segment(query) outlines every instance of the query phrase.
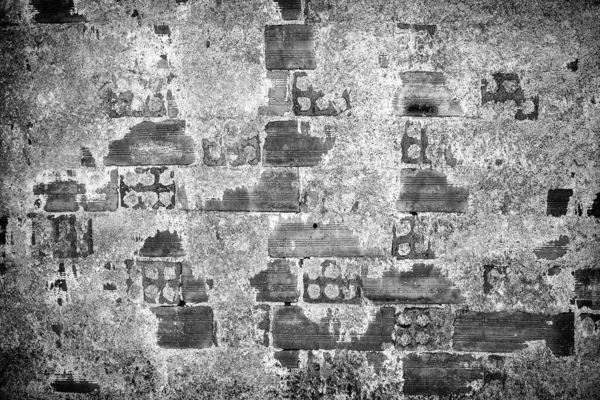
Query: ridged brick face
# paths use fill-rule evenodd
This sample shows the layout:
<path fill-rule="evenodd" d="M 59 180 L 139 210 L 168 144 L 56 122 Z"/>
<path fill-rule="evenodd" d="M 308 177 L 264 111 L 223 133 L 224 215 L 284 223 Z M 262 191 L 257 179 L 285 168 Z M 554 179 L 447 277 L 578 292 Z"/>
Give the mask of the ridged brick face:
<path fill-rule="evenodd" d="M 600 152 L 598 144 L 600 125 L 600 3 L 596 0 L 538 2 L 398 0 L 147 0 L 12 0 L 0 4 L 0 360 L 0 399 L 33 399 L 86 396 L 105 399 L 533 399 L 600 399 L 600 364 Z"/>

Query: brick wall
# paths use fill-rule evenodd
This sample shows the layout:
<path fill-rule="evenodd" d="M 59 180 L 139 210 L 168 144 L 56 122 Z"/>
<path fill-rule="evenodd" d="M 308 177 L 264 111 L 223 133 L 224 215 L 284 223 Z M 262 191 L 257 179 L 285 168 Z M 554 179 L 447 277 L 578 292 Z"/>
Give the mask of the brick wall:
<path fill-rule="evenodd" d="M 219 398 L 457 398 L 598 399 L 600 326 L 599 273 L 600 135 L 600 2 L 589 0 L 574 2 L 476 2 L 299 0 L 40 1 L 15 0 L 0 6 L 3 102 L 0 106 L 0 296 L 3 312 L 0 327 L 0 398 L 76 398 L 81 397 L 146 399 Z"/>

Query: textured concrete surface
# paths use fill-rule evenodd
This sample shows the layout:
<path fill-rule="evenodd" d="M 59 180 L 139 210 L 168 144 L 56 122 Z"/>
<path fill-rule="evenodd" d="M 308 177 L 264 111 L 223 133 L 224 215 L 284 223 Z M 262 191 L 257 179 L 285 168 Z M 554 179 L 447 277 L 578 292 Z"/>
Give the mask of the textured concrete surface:
<path fill-rule="evenodd" d="M 101 399 L 384 399 L 423 398 L 530 399 L 600 399 L 600 316 L 598 295 L 600 214 L 600 4 L 597 0 L 559 1 L 249 0 L 106 0 L 50 1 L 4 0 L 0 8 L 0 399 L 96 398 Z"/>

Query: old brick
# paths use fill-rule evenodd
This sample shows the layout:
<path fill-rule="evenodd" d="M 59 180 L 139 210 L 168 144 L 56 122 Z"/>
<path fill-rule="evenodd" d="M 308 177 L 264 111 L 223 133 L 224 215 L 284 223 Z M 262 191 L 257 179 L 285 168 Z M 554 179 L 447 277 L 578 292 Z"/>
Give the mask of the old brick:
<path fill-rule="evenodd" d="M 179 304 L 180 298 L 179 291 L 181 271 L 182 267 L 181 263 L 160 261 L 139 261 L 138 259 L 137 264 L 143 271 L 143 277 L 142 282 L 144 293 L 144 302 L 154 304 Z"/>
<path fill-rule="evenodd" d="M 4 246 L 7 245 L 7 234 L 8 220 L 9 222 L 8 216 L 4 215 L 0 217 L 0 246 Z"/>
<path fill-rule="evenodd" d="M 392 232 L 393 236 L 392 243 L 392 255 L 399 259 L 435 259 L 435 254 L 432 249 L 429 240 L 426 244 L 423 234 L 423 223 L 417 216 L 411 216 L 400 219 L 399 223 L 393 225 Z M 408 226 L 410 230 L 406 232 Z"/>
<path fill-rule="evenodd" d="M 309 25 L 267 25 L 265 28 L 265 57 L 266 69 L 271 70 L 283 70 L 312 69 L 316 69 L 316 62 L 314 50 L 314 39 L 313 26 Z"/>
<path fill-rule="evenodd" d="M 587 210 L 587 214 L 588 216 L 592 216 L 596 218 L 600 218 L 600 192 L 598 193 L 597 193 L 591 207 Z"/>
<path fill-rule="evenodd" d="M 100 390 L 100 386 L 96 380 L 80 378 L 76 377 L 72 374 L 59 374 L 61 375 L 56 375 L 51 384 L 56 392 L 69 393 L 91 393 Z"/>
<path fill-rule="evenodd" d="M 272 121 L 267 124 L 265 128 L 267 135 L 263 149 L 264 153 L 264 165 L 273 166 L 306 167 L 315 166 L 319 164 L 324 155 L 333 148 L 336 138 L 328 136 L 324 138 L 308 136 L 307 131 L 311 128 L 307 122 L 301 124 L 297 121 Z M 301 132 L 298 131 L 301 126 Z"/>
<path fill-rule="evenodd" d="M 443 353 L 413 353 L 405 355 L 402 359 L 404 383 L 403 392 L 407 395 L 444 395 L 470 392 L 472 382 L 483 380 L 483 371 L 480 362 L 471 355 Z"/>
<path fill-rule="evenodd" d="M 164 99 L 163 94 L 159 93 L 155 93 L 151 96 L 147 95 L 142 105 L 141 109 L 133 110 L 135 94 L 130 91 L 121 92 L 117 94 L 112 89 L 108 88 L 103 93 L 102 98 L 106 109 L 110 118 L 135 117 L 151 117 L 158 118 L 167 116 L 167 110 Z"/>
<path fill-rule="evenodd" d="M 82 155 L 81 162 L 81 166 L 85 167 L 89 167 L 91 168 L 96 167 L 96 164 L 95 159 L 90 151 L 90 149 L 86 147 L 82 147 L 81 150 Z"/>
<path fill-rule="evenodd" d="M 176 231 L 172 233 L 169 231 L 157 231 L 157 233 L 152 237 L 147 238 L 144 243 L 143 247 L 139 250 L 138 255 L 144 257 L 180 257 L 186 255 L 181 240 Z"/>
<path fill-rule="evenodd" d="M 396 315 L 396 327 L 395 344 L 397 349 L 405 351 L 410 350 L 449 350 L 452 336 L 452 328 L 453 316 L 444 309 L 430 308 L 407 308 Z"/>
<path fill-rule="evenodd" d="M 273 331 L 273 337 L 274 347 L 289 350 L 314 350 L 321 349 L 325 350 L 340 349 L 363 351 L 383 350 L 385 343 L 392 343 L 392 335 L 394 327 L 394 311 L 390 308 L 384 308 L 377 310 L 365 333 L 361 335 L 350 335 L 350 341 L 338 341 L 340 333 L 339 321 L 331 314 L 321 319 L 319 323 L 313 322 L 305 316 L 302 308 L 295 306 L 279 306 L 274 308 Z"/>
<path fill-rule="evenodd" d="M 449 185 L 445 174 L 431 170 L 401 169 L 401 184 L 400 195 L 396 205 L 397 210 L 403 212 L 436 212 L 459 213 L 466 213 L 468 205 L 467 201 L 469 194 L 468 189 Z"/>
<path fill-rule="evenodd" d="M 551 316 L 519 312 L 495 312 L 490 313 L 476 312 L 465 312 L 457 317 L 454 324 L 453 349 L 461 351 L 469 351 L 503 353 L 513 352 L 527 347 L 526 341 L 546 340 L 546 346 L 550 348 L 554 354 L 563 356 L 572 354 L 574 345 L 574 313 L 563 313 Z"/>
<path fill-rule="evenodd" d="M 294 261 L 282 259 L 277 259 L 269 262 L 266 270 L 262 271 L 250 279 L 250 285 L 258 290 L 256 301 L 283 302 L 296 302 L 300 294 L 297 285 L 297 276 L 291 272 L 290 267 L 296 263 Z"/>
<path fill-rule="evenodd" d="M 366 298 L 377 303 L 422 304 L 442 304 L 461 303 L 465 301 L 457 287 L 442 274 L 441 270 L 433 265 L 421 264 L 413 264 L 413 271 L 398 271 L 394 269 L 383 272 L 383 276 L 379 278 L 369 278 L 363 275 L 363 293 Z"/>
<path fill-rule="evenodd" d="M 335 303 L 354 304 L 360 302 L 361 290 L 361 284 L 360 275 L 351 273 L 343 274 L 341 268 L 335 260 L 324 260 L 319 262 L 320 266 L 320 270 L 318 276 L 313 276 L 313 271 L 304 274 L 303 281 L 304 291 L 303 298 L 305 303 Z"/>
<path fill-rule="evenodd" d="M 297 20 L 301 16 L 302 8 L 301 0 L 275 0 L 277 7 L 281 14 L 283 20 Z"/>
<path fill-rule="evenodd" d="M 575 295 L 576 293 L 575 301 L 578 307 L 588 307 L 591 309 L 600 310 L 600 269 L 590 269 L 577 270 L 573 272 L 575 279 Z"/>
<path fill-rule="evenodd" d="M 533 104 L 534 108 L 532 112 L 525 114 L 522 109 L 518 109 L 515 115 L 515 119 L 520 121 L 525 120 L 537 120 L 537 119 L 539 115 L 539 95 L 535 95 L 531 100 Z"/>
<path fill-rule="evenodd" d="M 292 93 L 293 111 L 296 116 L 336 116 L 341 114 L 345 111 L 351 109 L 351 104 L 349 91 L 346 88 L 341 95 L 332 101 L 325 101 L 325 94 L 322 90 L 316 91 L 310 83 L 307 89 L 301 89 L 298 85 L 298 78 L 307 77 L 307 72 L 295 72 L 293 76 L 292 89 Z"/>
<path fill-rule="evenodd" d="M 492 75 L 495 82 L 496 90 L 492 92 L 487 91 L 489 83 L 486 79 L 482 79 L 481 84 L 482 105 L 491 101 L 503 103 L 511 100 L 515 102 L 517 106 L 522 106 L 525 101 L 525 97 L 522 88 L 521 88 L 519 76 L 515 73 L 496 73 Z M 535 96 L 532 100 L 534 106 L 534 110 L 531 113 L 525 114 L 522 109 L 518 109 L 515 115 L 515 120 L 537 120 L 539 113 L 539 96 Z"/>
<path fill-rule="evenodd" d="M 116 140 L 110 143 L 108 155 L 104 159 L 104 164 L 108 166 L 118 165 L 116 166 L 173 165 L 189 165 L 195 162 L 194 142 L 192 138 L 184 134 L 185 126 L 185 121 L 177 120 L 169 120 L 158 123 L 146 121 L 132 127 L 123 139 Z"/>
<path fill-rule="evenodd" d="M 174 169 L 164 166 L 163 167 L 137 168 L 123 173 L 120 177 L 120 183 L 121 207 L 125 208 L 142 209 L 150 209 L 154 210 L 163 208 L 169 210 L 175 208 L 176 202 L 176 187 Z"/>
<path fill-rule="evenodd" d="M 437 72 L 409 71 L 401 74 L 402 86 L 397 92 L 394 98 L 393 103 L 394 115 L 403 116 L 436 117 L 445 117 L 462 116 L 463 112 L 461 107 L 457 100 L 455 100 L 451 92 L 445 85 L 445 78 L 443 73 Z"/>
<path fill-rule="evenodd" d="M 300 363 L 299 359 L 300 351 L 296 350 L 281 350 L 283 351 L 278 351 L 274 353 L 275 360 L 279 361 L 280 365 L 285 368 L 293 369 L 298 368 Z"/>
<path fill-rule="evenodd" d="M 420 127 L 420 139 L 418 139 L 409 135 L 409 129 L 412 124 L 410 121 L 406 121 L 404 132 L 401 141 L 401 148 L 402 152 L 401 161 L 403 163 L 431 163 L 427 156 L 427 152 L 428 140 L 425 126 Z M 411 154 L 410 150 L 411 146 L 419 146 L 419 155 L 416 157 Z"/>
<path fill-rule="evenodd" d="M 365 249 L 361 247 L 358 237 L 353 234 L 352 231 L 342 224 L 327 224 L 292 222 L 280 222 L 271 233 L 268 240 L 268 249 L 270 257 L 279 258 L 326 257 L 359 257 L 365 255 Z"/>
<path fill-rule="evenodd" d="M 63 173 L 59 172 L 47 172 L 38 177 L 38 181 L 43 181 L 34 185 L 33 193 L 36 197 L 35 205 L 49 212 L 75 212 L 82 208 L 87 212 L 106 211 L 116 211 L 118 204 L 117 171 L 113 170 L 108 174 L 104 174 L 92 172 L 67 170 Z"/>
<path fill-rule="evenodd" d="M 489 83 L 486 79 L 482 79 L 481 84 L 482 105 L 488 102 L 493 101 L 497 103 L 500 102 L 502 103 L 513 100 L 519 106 L 526 100 L 522 90 L 519 77 L 516 73 L 496 73 L 492 75 L 496 85 L 496 90 L 492 92 L 487 91 Z"/>
<path fill-rule="evenodd" d="M 152 312 L 156 315 L 159 321 L 157 333 L 157 343 L 160 347 L 170 349 L 188 349 L 192 348 L 199 349 L 212 347 L 213 343 L 213 312 L 210 307 L 202 306 L 197 306 L 193 307 L 159 307 L 151 308 Z"/>
<path fill-rule="evenodd" d="M 86 22 L 85 16 L 74 13 L 74 0 L 31 0 L 31 4 L 36 12 L 33 19 L 38 23 L 77 23 Z"/>
<path fill-rule="evenodd" d="M 267 80 L 269 81 L 268 102 L 266 106 L 260 106 L 258 112 L 259 115 L 275 116 L 283 116 L 286 112 L 290 112 L 292 108 L 291 96 L 288 89 L 289 77 L 289 71 L 267 71 Z"/>
<path fill-rule="evenodd" d="M 377 373 L 384 370 L 385 368 L 385 363 L 388 359 L 385 353 L 379 352 L 367 352 L 366 355 L 368 365 L 373 367 L 374 371 Z"/>
<path fill-rule="evenodd" d="M 203 209 L 207 211 L 243 211 L 266 212 L 299 212 L 299 185 L 298 170 L 295 168 L 270 168 L 264 170 L 257 184 L 251 187 L 240 187 L 233 189 L 227 189 L 223 194 L 221 199 L 206 199 Z"/>
<path fill-rule="evenodd" d="M 32 245 L 38 250 L 38 254 L 43 257 L 50 256 L 57 258 L 77 258 L 86 257 L 93 253 L 92 226 L 92 220 L 88 218 L 79 221 L 75 215 L 43 216 L 31 215 L 32 221 Z"/>
<path fill-rule="evenodd" d="M 548 242 L 545 244 L 534 249 L 534 253 L 537 258 L 549 260 L 555 260 L 562 257 L 567 253 L 568 249 L 569 240 L 568 236 L 561 235 L 558 240 Z"/>
<path fill-rule="evenodd" d="M 154 25 L 154 33 L 158 35 L 165 35 L 170 36 L 171 33 L 170 28 L 168 25 L 163 25 Z"/>
<path fill-rule="evenodd" d="M 219 166 L 230 165 L 235 167 L 243 165 L 257 165 L 260 161 L 261 156 L 259 135 L 255 137 L 243 138 L 232 145 L 226 146 L 216 141 L 207 139 L 203 139 L 202 143 L 203 149 L 203 163 L 207 166 Z"/>
<path fill-rule="evenodd" d="M 179 115 L 179 110 L 176 102 L 171 90 L 169 89 L 167 92 L 167 113 L 169 118 L 172 119 L 177 118 Z"/>
<path fill-rule="evenodd" d="M 192 264 L 188 261 L 184 261 L 182 265 L 181 285 L 182 289 L 182 298 L 185 303 L 191 303 L 206 302 L 208 301 L 208 297 L 205 279 L 202 277 L 194 277 L 192 270 Z"/>

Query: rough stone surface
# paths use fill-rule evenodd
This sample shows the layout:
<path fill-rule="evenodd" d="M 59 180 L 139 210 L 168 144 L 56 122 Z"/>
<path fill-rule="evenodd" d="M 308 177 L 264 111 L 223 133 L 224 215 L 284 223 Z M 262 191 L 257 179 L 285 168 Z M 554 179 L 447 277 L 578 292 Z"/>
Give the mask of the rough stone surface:
<path fill-rule="evenodd" d="M 472 356 L 447 353 L 425 353 L 419 354 L 413 353 L 402 358 L 404 385 L 403 392 L 407 395 L 445 395 L 455 393 L 469 393 L 471 383 L 483 380 L 483 372 L 480 362 Z"/>

